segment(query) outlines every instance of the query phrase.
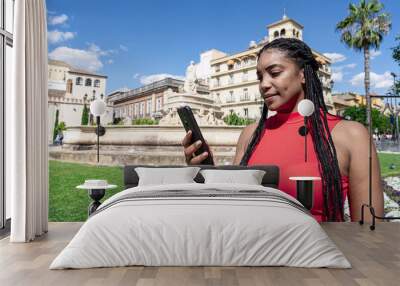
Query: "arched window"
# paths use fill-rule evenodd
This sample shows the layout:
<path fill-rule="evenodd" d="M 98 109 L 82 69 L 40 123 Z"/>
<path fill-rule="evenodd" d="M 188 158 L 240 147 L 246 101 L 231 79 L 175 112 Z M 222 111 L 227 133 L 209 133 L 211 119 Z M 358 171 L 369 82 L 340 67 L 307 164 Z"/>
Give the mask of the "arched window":
<path fill-rule="evenodd" d="M 282 29 L 280 33 L 280 36 L 285 36 L 286 32 L 285 29 Z"/>
<path fill-rule="evenodd" d="M 297 31 L 296 36 L 297 34 L 297 38 L 299 38 L 299 31 Z"/>
<path fill-rule="evenodd" d="M 274 34 L 274 38 L 277 38 L 279 36 L 279 32 L 277 31 L 275 31 Z"/>
<path fill-rule="evenodd" d="M 296 36 L 296 31 L 297 30 L 293 29 L 293 36 Z"/>
<path fill-rule="evenodd" d="M 94 79 L 94 87 L 100 87 L 100 80 L 96 79 L 95 81 Z"/>
<path fill-rule="evenodd" d="M 73 94 L 72 93 L 73 84 L 72 79 L 68 79 L 67 82 L 67 93 Z"/>
<path fill-rule="evenodd" d="M 85 86 L 92 86 L 92 80 L 89 78 L 87 78 L 85 82 Z"/>
<path fill-rule="evenodd" d="M 84 80 L 80 77 L 77 77 L 76 80 L 76 85 L 82 85 L 83 81 Z"/>

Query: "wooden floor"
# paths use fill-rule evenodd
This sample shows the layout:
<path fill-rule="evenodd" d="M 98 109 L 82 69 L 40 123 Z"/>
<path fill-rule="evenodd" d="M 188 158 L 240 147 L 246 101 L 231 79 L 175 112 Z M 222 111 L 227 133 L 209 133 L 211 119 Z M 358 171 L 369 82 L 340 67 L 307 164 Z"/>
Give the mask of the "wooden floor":
<path fill-rule="evenodd" d="M 291 285 L 380 285 L 385 286 L 400 285 L 400 223 L 379 223 L 375 231 L 370 231 L 367 225 L 361 226 L 356 223 L 327 223 L 322 226 L 350 261 L 354 268 L 348 270 L 330 269 L 314 269 L 279 267 L 130 267 L 77 270 L 48 270 L 50 263 L 79 229 L 82 223 L 50 223 L 48 234 L 31 243 L 23 244 L 9 243 L 8 237 L 0 241 L 0 286 L 35 285 L 69 286 L 82 285 L 165 285 L 169 286 L 188 285 Z"/>

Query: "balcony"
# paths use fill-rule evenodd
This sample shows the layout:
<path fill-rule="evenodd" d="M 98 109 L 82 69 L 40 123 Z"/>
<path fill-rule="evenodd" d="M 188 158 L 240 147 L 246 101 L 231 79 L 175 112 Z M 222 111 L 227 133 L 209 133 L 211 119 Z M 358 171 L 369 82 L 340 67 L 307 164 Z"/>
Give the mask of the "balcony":
<path fill-rule="evenodd" d="M 247 93 L 247 95 L 240 95 L 240 100 L 241 102 L 246 101 L 250 101 L 250 97 Z"/>

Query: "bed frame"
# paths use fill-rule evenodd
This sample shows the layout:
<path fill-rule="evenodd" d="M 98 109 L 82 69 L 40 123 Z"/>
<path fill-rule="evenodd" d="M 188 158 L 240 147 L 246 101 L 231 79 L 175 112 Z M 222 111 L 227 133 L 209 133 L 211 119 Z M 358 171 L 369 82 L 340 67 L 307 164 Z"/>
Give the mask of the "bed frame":
<path fill-rule="evenodd" d="M 203 169 L 208 169 L 231 170 L 239 170 L 254 169 L 267 171 L 262 180 L 262 185 L 266 187 L 278 188 L 279 180 L 279 168 L 274 165 L 259 165 L 249 166 L 227 165 L 216 166 L 202 165 L 194 165 Z M 124 181 L 125 189 L 126 189 L 138 186 L 139 177 L 134 169 L 138 167 L 169 168 L 177 168 L 188 167 L 186 166 L 182 166 L 162 165 L 158 166 L 144 165 L 125 165 L 124 168 Z M 199 172 L 194 180 L 198 183 L 204 183 L 204 178 Z"/>

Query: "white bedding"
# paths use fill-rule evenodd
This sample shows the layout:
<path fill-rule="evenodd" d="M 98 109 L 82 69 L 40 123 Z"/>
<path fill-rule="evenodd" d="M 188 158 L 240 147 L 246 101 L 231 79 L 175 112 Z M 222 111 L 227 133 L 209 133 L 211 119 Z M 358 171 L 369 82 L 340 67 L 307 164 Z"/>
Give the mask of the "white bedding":
<path fill-rule="evenodd" d="M 209 190 L 226 191 L 243 191 L 260 190 L 290 199 L 294 203 L 298 202 L 290 196 L 278 190 L 261 186 L 234 184 L 205 184 L 191 183 L 183 184 L 135 187 L 119 193 L 105 201 L 99 208 L 99 212 L 87 220 L 72 240 L 50 265 L 50 269 L 103 267 L 135 265 L 158 266 L 277 266 L 351 268 L 350 264 L 341 252 L 329 238 L 314 218 L 295 207 L 281 202 L 262 198 L 240 197 L 195 197 L 145 198 L 122 201 L 116 204 L 112 202 L 135 192 L 181 190 L 205 192 Z"/>

